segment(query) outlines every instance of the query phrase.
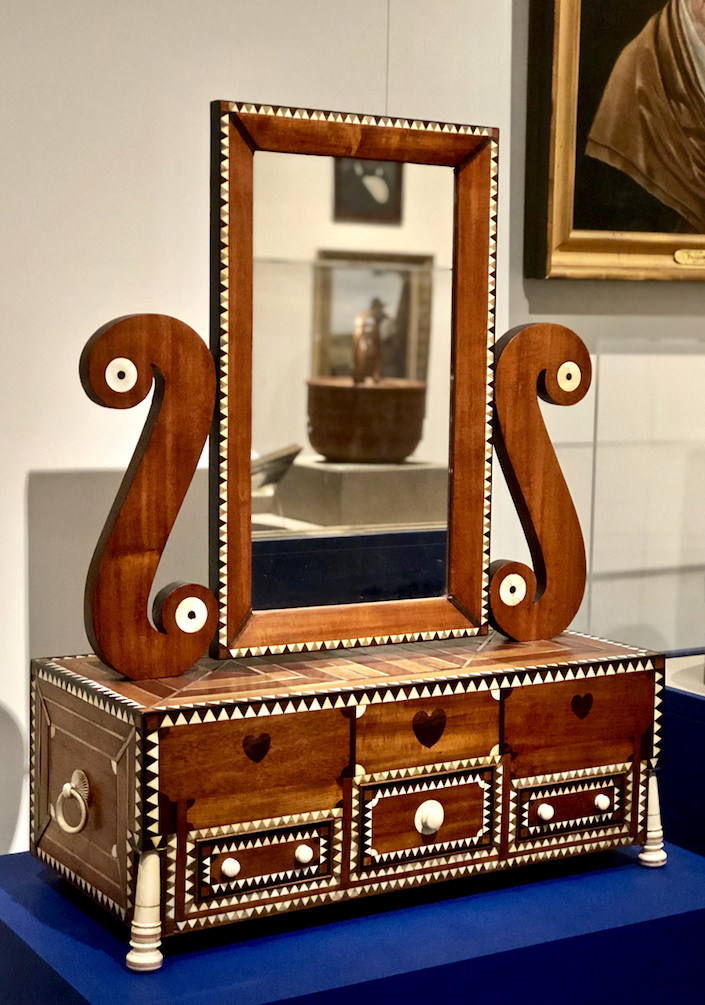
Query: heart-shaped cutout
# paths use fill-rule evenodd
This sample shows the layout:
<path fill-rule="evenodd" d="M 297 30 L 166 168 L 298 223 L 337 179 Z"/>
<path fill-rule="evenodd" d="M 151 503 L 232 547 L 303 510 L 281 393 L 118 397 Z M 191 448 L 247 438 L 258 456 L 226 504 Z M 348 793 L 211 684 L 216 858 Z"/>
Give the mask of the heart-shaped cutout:
<path fill-rule="evenodd" d="M 259 763 L 265 757 L 269 750 L 271 741 L 269 733 L 263 733 L 258 736 L 249 734 L 243 739 L 242 744 L 246 756 L 255 763 Z"/>
<path fill-rule="evenodd" d="M 412 727 L 418 741 L 426 747 L 430 748 L 435 745 L 443 734 L 446 724 L 446 714 L 442 707 L 433 711 L 430 715 L 425 711 L 420 711 L 415 714 L 412 723 Z"/>
<path fill-rule="evenodd" d="M 593 703 L 593 698 L 592 694 L 588 693 L 584 695 L 576 695 L 572 698 L 571 707 L 573 712 L 579 719 L 585 719 L 591 710 Z"/>

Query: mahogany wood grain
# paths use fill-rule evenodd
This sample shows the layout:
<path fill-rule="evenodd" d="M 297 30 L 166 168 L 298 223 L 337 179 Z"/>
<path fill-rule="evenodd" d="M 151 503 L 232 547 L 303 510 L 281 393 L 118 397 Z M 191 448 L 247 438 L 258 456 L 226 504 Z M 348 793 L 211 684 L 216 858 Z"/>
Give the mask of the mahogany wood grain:
<path fill-rule="evenodd" d="M 455 167 L 473 156 L 485 145 L 487 136 L 497 137 L 497 130 L 487 129 L 483 135 L 439 129 L 426 131 L 393 125 L 394 118 L 380 120 L 370 116 L 304 110 L 304 116 L 298 116 L 296 109 L 276 108 L 283 114 L 274 115 L 241 107 L 232 113 L 254 149 L 278 152 L 287 151 L 310 155 L 351 157 L 381 160 L 393 160 Z M 227 111 L 233 107 L 224 101 L 220 106 Z"/>
<path fill-rule="evenodd" d="M 500 702 L 494 699 L 488 691 L 472 694 L 368 706 L 363 715 L 356 720 L 356 761 L 367 773 L 486 756 L 499 743 L 500 727 Z"/>
<path fill-rule="evenodd" d="M 271 835 L 266 832 L 255 836 L 261 839 L 262 846 L 238 848 L 211 856 L 210 873 L 216 883 L 225 885 L 230 882 L 223 869 L 223 863 L 229 858 L 235 858 L 240 868 L 237 877 L 238 885 L 232 889 L 252 888 L 255 884 L 259 890 L 293 881 L 299 882 L 330 873 L 330 859 L 329 852 L 322 857 L 319 836 L 313 836 L 305 841 L 294 839 L 267 842 Z M 296 850 L 305 843 L 310 849 L 312 857 L 306 868 L 296 861 Z M 201 897 L 223 897 L 222 891 L 213 892 L 204 876 L 201 886 Z M 278 878 L 277 874 L 288 873 L 287 879 Z M 260 881 L 268 877 L 267 883 Z"/>
<path fill-rule="evenodd" d="M 553 404 L 568 405 L 580 401 L 588 391 L 591 377 L 590 357 L 582 341 L 571 330 L 556 324 L 536 324 L 511 330 L 496 346 L 494 445 L 530 549 L 534 569 L 518 562 L 503 560 L 492 562 L 490 592 L 491 624 L 519 642 L 552 637 L 564 630 L 572 621 L 582 601 L 586 576 L 586 562 L 583 538 L 577 514 L 541 415 L 537 395 Z"/>
<path fill-rule="evenodd" d="M 492 150 L 489 145 L 456 167 L 452 319 L 451 380 L 447 590 L 454 603 L 475 623 L 480 624 L 483 598 L 483 574 L 487 573 L 488 557 L 484 551 L 486 540 L 483 532 L 487 497 L 490 491 L 489 472 L 485 470 L 488 431 L 486 374 L 489 338 L 488 325 L 492 326 L 492 318 L 488 316 L 491 213 Z"/>
<path fill-rule="evenodd" d="M 222 626 L 211 653 L 217 658 L 270 646 L 333 643 L 362 638 L 372 644 L 411 634 L 415 637 L 460 629 L 470 634 L 487 629 L 482 587 L 489 560 L 484 549 L 485 464 L 488 438 L 486 412 L 488 375 L 487 348 L 492 329 L 493 300 L 489 295 L 488 255 L 495 191 L 492 187 L 497 131 L 452 126 L 427 129 L 420 123 L 403 124 L 332 113 L 305 113 L 216 102 L 213 107 L 213 149 L 221 168 L 213 173 L 212 213 L 213 239 L 213 351 L 220 356 L 220 419 L 216 429 L 218 444 L 212 448 L 211 586 L 220 598 Z M 348 156 L 444 165 L 456 171 L 455 267 L 452 353 L 456 370 L 455 414 L 451 466 L 459 510 L 450 536 L 449 571 L 452 587 L 447 598 L 430 598 L 430 602 L 370 603 L 281 611 L 251 610 L 250 511 L 250 413 L 252 342 L 252 160 L 258 150 L 317 155 Z"/>
<path fill-rule="evenodd" d="M 236 631 L 241 631 L 251 612 L 251 483 L 252 374 L 253 228 L 253 151 L 240 125 L 230 119 L 228 139 L 229 178 L 228 215 L 228 287 L 219 296 L 227 295 L 228 330 L 227 372 L 223 375 L 219 389 L 221 404 L 223 394 L 227 393 L 227 446 L 218 458 L 218 464 L 226 464 L 227 502 L 225 514 L 215 513 L 211 502 L 213 515 L 227 523 L 228 552 L 225 561 L 226 588 L 224 592 L 225 608 L 221 613 Z M 211 561 L 224 562 L 218 549 L 211 552 Z M 221 475 L 217 468 L 211 468 L 211 478 Z M 214 592 L 217 592 L 217 573 L 213 572 Z"/>
<path fill-rule="evenodd" d="M 158 594 L 153 609 L 155 628 L 148 618 L 149 595 L 164 547 L 192 478 L 209 431 L 215 400 L 215 367 L 207 346 L 191 328 L 175 319 L 160 315 L 135 315 L 113 321 L 100 328 L 87 343 L 81 359 L 81 378 L 86 392 L 96 403 L 113 408 L 130 408 L 145 398 L 154 384 L 153 401 L 145 426 L 96 548 L 88 573 L 85 595 L 85 624 L 90 643 L 102 660 L 125 676 L 140 679 L 178 675 L 190 667 L 207 649 L 217 624 L 217 603 L 205 586 L 173 583 Z"/>
<path fill-rule="evenodd" d="M 663 658 L 642 650 L 570 633 L 554 639 L 520 643 L 498 636 L 215 661 L 203 659 L 181 676 L 132 682 L 92 656 L 33 661 L 32 849 L 95 898 L 129 920 L 136 895 L 137 857 L 162 856 L 162 901 L 152 912 L 166 934 L 393 890 L 471 873 L 647 841 L 662 864 L 660 819 L 652 796 L 647 809 L 642 797 L 644 774 L 660 755 L 654 723 L 662 684 Z M 65 834 L 50 811 L 75 768 L 85 771 L 92 790 L 85 831 Z M 240 864 L 239 878 L 220 884 L 225 857 Z M 308 869 L 295 859 L 301 842 L 314 852 Z M 540 820 L 537 808 L 546 801 L 555 809 L 551 823 Z M 594 804 L 598 794 L 613 800 L 603 810 Z"/>
<path fill-rule="evenodd" d="M 125 679 L 94 656 L 61 658 L 60 665 L 70 672 L 88 677 L 146 712 L 158 707 L 176 710 L 204 702 L 253 701 L 264 694 L 281 695 L 296 691 L 324 694 L 347 686 L 362 690 L 406 680 L 424 679 L 429 676 L 484 675 L 507 672 L 513 668 L 593 663 L 606 665 L 647 655 L 662 673 L 664 657 L 640 649 L 568 632 L 555 638 L 519 643 L 496 633 L 484 638 L 463 638 L 398 645 L 353 648 L 312 653 L 281 653 L 220 661 L 204 658 L 180 677 L 143 681 Z"/>
<path fill-rule="evenodd" d="M 389 635 L 417 637 L 421 633 L 467 629 L 469 624 L 467 615 L 458 609 L 448 597 L 438 597 L 343 605 L 331 605 L 261 611 L 253 611 L 237 638 L 237 647 L 254 649 L 286 644 L 303 644 L 321 636 L 328 640 L 346 640 L 359 638 L 371 645 L 377 636 L 385 638 Z"/>
<path fill-rule="evenodd" d="M 196 828 L 240 821 L 262 819 L 335 807 L 342 797 L 342 776 L 349 767 L 350 744 L 348 719 L 338 710 L 322 711 L 170 728 L 161 740 L 160 759 L 160 792 L 173 803 L 188 800 L 188 825 Z M 253 760 L 245 750 L 253 743 L 266 751 L 259 760 Z"/>
<path fill-rule="evenodd" d="M 513 775 L 519 777 L 622 763 L 650 756 L 650 734 L 654 708 L 654 676 L 647 671 L 573 682 L 569 681 L 512 690 L 506 697 L 504 715 L 504 741 L 511 754 Z M 575 712 L 576 700 L 584 699 L 589 695 L 592 699 L 589 712 L 582 717 Z"/>

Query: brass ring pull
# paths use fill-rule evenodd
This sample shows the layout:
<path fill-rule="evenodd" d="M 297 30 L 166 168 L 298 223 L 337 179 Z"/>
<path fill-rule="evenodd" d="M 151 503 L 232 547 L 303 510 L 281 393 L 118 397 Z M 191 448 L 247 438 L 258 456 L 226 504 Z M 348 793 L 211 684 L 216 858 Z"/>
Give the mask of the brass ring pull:
<path fill-rule="evenodd" d="M 90 791 L 87 777 L 82 770 L 78 769 L 72 773 L 71 781 L 64 784 L 56 802 L 55 815 L 58 823 L 62 830 L 70 834 L 78 833 L 86 826 Z M 80 811 L 80 818 L 78 824 L 69 824 L 64 815 L 64 804 L 67 799 L 73 799 L 78 803 Z"/>

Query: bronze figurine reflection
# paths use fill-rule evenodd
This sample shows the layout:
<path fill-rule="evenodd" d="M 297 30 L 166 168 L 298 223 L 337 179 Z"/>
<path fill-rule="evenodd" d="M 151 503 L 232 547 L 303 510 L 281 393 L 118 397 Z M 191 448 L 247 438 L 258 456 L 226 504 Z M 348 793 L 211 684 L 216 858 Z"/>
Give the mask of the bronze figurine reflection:
<path fill-rule="evenodd" d="M 382 326 L 385 320 L 390 321 L 384 310 L 384 305 L 376 296 L 367 310 L 361 312 L 356 316 L 353 332 L 353 380 L 355 384 L 361 384 L 370 379 L 376 383 L 381 379 L 382 343 Z"/>

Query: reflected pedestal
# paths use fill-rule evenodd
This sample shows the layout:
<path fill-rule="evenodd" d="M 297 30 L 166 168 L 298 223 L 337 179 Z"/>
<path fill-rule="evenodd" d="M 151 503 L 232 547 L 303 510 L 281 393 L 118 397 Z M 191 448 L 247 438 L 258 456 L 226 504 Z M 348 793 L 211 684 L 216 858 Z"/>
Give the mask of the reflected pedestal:
<path fill-rule="evenodd" d="M 278 493 L 283 515 L 288 518 L 326 526 L 426 524 L 445 522 L 447 513 L 447 492 L 448 472 L 446 466 L 432 463 L 408 461 L 400 464 L 361 464 L 329 462 L 317 457 L 298 457 L 279 486 Z"/>
<path fill-rule="evenodd" d="M 352 377 L 317 377 L 308 382 L 308 434 L 312 447 L 327 459 L 349 463 L 401 463 L 413 453 L 421 439 L 425 412 L 426 382 L 406 379 L 385 378 L 354 383 Z"/>

